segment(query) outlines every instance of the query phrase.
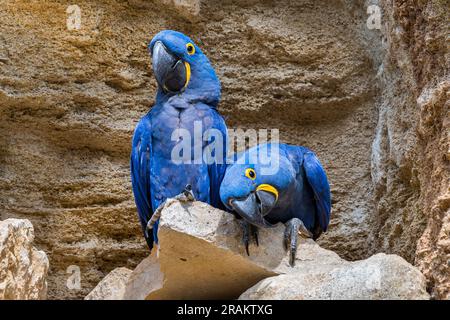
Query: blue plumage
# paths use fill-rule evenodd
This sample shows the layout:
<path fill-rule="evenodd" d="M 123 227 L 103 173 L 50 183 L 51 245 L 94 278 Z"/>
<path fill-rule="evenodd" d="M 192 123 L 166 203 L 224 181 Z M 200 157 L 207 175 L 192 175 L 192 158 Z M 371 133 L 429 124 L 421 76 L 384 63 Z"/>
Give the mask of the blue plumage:
<path fill-rule="evenodd" d="M 289 242 L 298 231 L 302 231 L 315 239 L 319 237 L 321 233 L 327 230 L 330 218 L 331 206 L 331 197 L 329 184 L 324 170 L 315 154 L 305 147 L 282 144 L 264 144 L 252 148 L 239 155 L 236 162 L 228 167 L 221 186 L 220 193 L 221 199 L 227 208 L 235 212 L 251 225 L 259 227 L 270 227 L 279 222 L 285 223 L 294 231 L 288 232 Z M 294 252 L 291 260 L 295 258 Z"/>
<path fill-rule="evenodd" d="M 225 122 L 216 109 L 220 99 L 220 83 L 208 59 L 196 45 L 186 36 L 176 31 L 163 31 L 155 36 L 148 47 L 152 55 L 154 72 L 159 85 L 155 104 L 148 114 L 141 119 L 134 132 L 131 156 L 131 172 L 133 192 L 140 220 L 148 246 L 153 248 L 153 242 L 157 240 L 157 222 L 153 229 L 153 235 L 147 233 L 147 224 L 154 211 L 168 198 L 180 194 L 187 185 L 191 185 L 193 193 L 196 199 L 220 208 L 219 187 L 225 171 L 225 152 L 227 133 Z M 213 128 L 223 136 L 223 155 L 216 155 L 215 161 L 209 164 L 199 159 L 194 140 L 199 131 L 195 128 L 200 128 L 200 135 Z M 186 142 L 186 135 L 172 136 L 178 130 L 182 130 L 190 135 L 189 150 L 184 149 L 182 156 L 183 164 L 173 160 L 173 151 Z M 204 141 L 200 138 L 201 158 L 209 141 Z"/>

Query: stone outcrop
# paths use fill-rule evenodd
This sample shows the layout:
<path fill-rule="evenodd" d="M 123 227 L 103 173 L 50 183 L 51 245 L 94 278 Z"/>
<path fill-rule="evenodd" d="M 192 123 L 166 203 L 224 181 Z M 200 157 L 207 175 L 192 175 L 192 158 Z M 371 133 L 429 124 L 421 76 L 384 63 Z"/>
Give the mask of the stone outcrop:
<path fill-rule="evenodd" d="M 390 0 L 379 2 L 383 15 L 383 22 L 381 32 L 384 44 L 378 53 L 380 59 L 377 76 L 380 84 L 378 119 L 372 150 L 371 171 L 374 189 L 375 211 L 372 217 L 369 241 L 372 245 L 371 252 L 384 252 L 398 254 L 419 267 L 426 277 L 434 299 L 450 299 L 450 262 L 448 253 L 450 249 L 450 194 L 449 190 L 450 172 L 450 112 L 450 48 L 448 44 L 448 23 L 450 16 L 447 3 L 440 1 L 410 1 L 398 2 Z"/>
<path fill-rule="evenodd" d="M 86 299 L 202 299 L 290 299 L 428 299 L 429 295 L 426 291 L 425 278 L 418 270 L 403 259 L 395 255 L 378 254 L 365 260 L 350 262 L 340 258 L 336 253 L 322 248 L 312 240 L 300 239 L 295 268 L 288 265 L 288 257 L 282 244 L 285 225 L 280 224 L 270 229 L 260 229 L 258 246 L 251 244 L 249 257 L 246 253 L 242 241 L 242 230 L 239 223 L 233 215 L 213 208 L 201 202 L 185 203 L 169 200 L 163 209 L 158 232 L 159 244 L 157 254 L 153 254 L 142 261 L 133 272 L 116 269 L 111 273 L 88 295 Z"/>
<path fill-rule="evenodd" d="M 341 300 L 393 300 L 397 299 L 406 300 L 418 300 L 429 299 L 429 295 L 426 291 L 425 277 L 417 269 L 400 257 L 395 255 L 377 254 L 365 260 L 350 262 L 343 260 L 331 264 L 323 263 L 321 254 L 316 254 L 305 257 L 315 265 L 311 268 L 296 268 L 294 272 L 265 279 L 242 294 L 238 299 L 247 300 Z M 302 261 L 298 265 L 303 266 Z"/>
<path fill-rule="evenodd" d="M 85 300 L 119 300 L 123 299 L 126 285 L 130 276 L 132 272 L 131 270 L 123 267 L 115 269 L 106 276 L 85 298 Z"/>
<path fill-rule="evenodd" d="M 34 232 L 32 224 L 28 220 L 12 219 L 8 219 L 0 222 L 0 300 L 30 300 L 45 299 L 47 295 L 47 284 L 46 279 L 49 266 L 49 262 L 45 253 L 41 251 L 36 250 L 33 245 L 34 237 Z"/>
<path fill-rule="evenodd" d="M 175 29 L 190 35 L 210 58 L 223 85 L 223 97 L 218 110 L 226 116 L 228 127 L 242 129 L 279 128 L 282 142 L 305 145 L 316 151 L 327 171 L 332 188 L 333 210 L 329 231 L 319 239 L 319 244 L 350 260 L 364 259 L 377 252 L 396 253 L 421 269 L 435 298 L 450 298 L 449 240 L 449 136 L 448 95 L 449 51 L 446 38 L 449 12 L 445 1 L 340 0 L 258 1 L 159 0 L 99 1 L 76 0 L 81 14 L 80 29 L 68 30 L 67 4 L 57 1 L 0 0 L 2 30 L 0 36 L 0 220 L 11 218 L 29 219 L 36 228 L 35 245 L 47 253 L 52 265 L 48 279 L 49 299 L 84 298 L 100 280 L 117 267 L 134 268 L 148 253 L 137 219 L 131 192 L 129 165 L 130 140 L 135 124 L 151 107 L 156 89 L 146 44 L 161 29 Z M 66 268 L 71 265 L 80 266 L 82 289 L 68 290 Z M 377 5 L 380 10 L 380 29 L 368 29 L 368 5 Z"/>

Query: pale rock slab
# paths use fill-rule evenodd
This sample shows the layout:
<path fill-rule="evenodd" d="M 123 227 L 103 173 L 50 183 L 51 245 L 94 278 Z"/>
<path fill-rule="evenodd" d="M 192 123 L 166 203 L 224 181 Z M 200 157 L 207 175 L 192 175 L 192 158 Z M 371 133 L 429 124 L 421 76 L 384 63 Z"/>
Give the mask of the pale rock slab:
<path fill-rule="evenodd" d="M 215 209 L 204 203 L 199 202 L 183 204 L 177 201 L 169 200 L 163 209 L 158 232 L 159 244 L 157 256 L 153 255 L 143 261 L 133 273 L 127 286 L 125 298 L 135 299 L 233 299 L 238 297 L 241 292 L 264 278 L 278 274 L 277 268 L 282 269 L 288 260 L 284 260 L 285 254 L 282 248 L 282 225 L 272 230 L 261 230 L 259 247 L 251 246 L 251 256 L 247 257 L 241 241 L 242 234 L 239 224 L 231 214 Z"/>
<path fill-rule="evenodd" d="M 85 300 L 123 300 L 125 291 L 126 284 L 132 272 L 133 271 L 125 267 L 121 267 L 113 270 L 103 279 L 100 282 L 85 298 Z"/>
<path fill-rule="evenodd" d="M 34 230 L 30 221 L 25 219 L 8 219 L 0 222 L 0 300 L 31 300 L 46 299 L 47 291 L 47 284 L 46 279 L 49 266 L 49 262 L 45 253 L 33 247 L 34 235 Z"/>
<path fill-rule="evenodd" d="M 319 256 L 316 256 L 314 268 L 303 269 L 297 267 L 294 272 L 265 279 L 242 294 L 239 300 L 343 300 L 426 300 L 430 298 L 426 290 L 425 277 L 414 267 L 399 256 L 380 253 L 365 260 L 353 262 L 342 262 L 330 265 L 321 261 Z"/>
<path fill-rule="evenodd" d="M 250 245 L 250 256 L 246 255 L 244 246 L 241 241 L 242 233 L 239 223 L 234 216 L 201 202 L 183 203 L 169 199 L 163 209 L 159 227 L 159 247 L 129 275 L 123 299 L 234 299 L 240 296 L 240 299 L 429 299 L 424 277 L 418 270 L 403 259 L 395 255 L 378 254 L 368 259 L 354 262 L 346 261 L 333 252 L 323 249 L 312 240 L 300 239 L 295 268 L 289 267 L 288 257 L 282 245 L 284 225 L 278 224 L 274 229 L 261 229 L 259 235 L 260 246 Z"/>

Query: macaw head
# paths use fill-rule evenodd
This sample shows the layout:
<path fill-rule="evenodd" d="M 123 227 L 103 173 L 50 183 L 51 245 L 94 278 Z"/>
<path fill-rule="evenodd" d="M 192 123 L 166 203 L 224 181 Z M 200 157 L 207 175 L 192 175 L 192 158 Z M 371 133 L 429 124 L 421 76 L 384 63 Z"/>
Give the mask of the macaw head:
<path fill-rule="evenodd" d="M 210 62 L 197 45 L 188 37 L 182 33 L 170 30 L 165 30 L 158 33 L 151 41 L 148 48 L 151 55 L 154 74 L 159 86 L 160 92 L 165 96 L 169 96 L 181 93 L 185 93 L 207 101 L 211 103 L 217 103 L 220 98 L 220 83 Z"/>
<path fill-rule="evenodd" d="M 289 160 L 285 157 L 281 156 L 277 148 L 275 152 L 273 148 L 263 148 L 271 145 L 260 145 L 250 149 L 238 156 L 234 163 L 228 166 L 220 188 L 220 197 L 222 202 L 228 209 L 233 211 L 250 223 L 259 227 L 272 227 L 274 226 L 263 217 L 268 215 L 273 208 L 278 206 L 285 200 L 287 193 L 295 179 L 295 171 Z M 275 168 L 268 168 L 268 161 L 271 161 L 270 167 L 275 163 Z"/>

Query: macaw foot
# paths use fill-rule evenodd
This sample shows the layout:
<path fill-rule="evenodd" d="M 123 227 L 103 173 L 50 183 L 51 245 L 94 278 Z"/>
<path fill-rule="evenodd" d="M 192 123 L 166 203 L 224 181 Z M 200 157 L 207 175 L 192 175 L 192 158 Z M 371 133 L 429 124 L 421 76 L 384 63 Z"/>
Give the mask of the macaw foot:
<path fill-rule="evenodd" d="M 258 235 L 258 231 L 257 227 L 256 227 L 244 220 L 241 220 L 241 224 L 243 231 L 243 243 L 244 243 L 247 255 L 249 256 L 249 244 L 251 240 L 252 236 L 255 241 L 255 245 L 259 246 Z"/>
<path fill-rule="evenodd" d="M 156 221 L 160 218 L 162 210 L 166 203 L 166 201 L 164 201 L 154 212 L 147 224 L 147 228 L 148 230 L 152 230 Z"/>
<path fill-rule="evenodd" d="M 286 250 L 289 250 L 290 254 L 289 262 L 292 268 L 295 264 L 296 252 L 297 251 L 298 235 L 303 236 L 307 238 L 312 238 L 313 236 L 311 232 L 306 228 L 301 220 L 297 218 L 293 218 L 286 223 L 286 227 L 284 235 L 284 246 Z"/>
<path fill-rule="evenodd" d="M 147 225 L 147 229 L 152 230 L 156 221 L 160 218 L 162 210 L 162 208 L 166 205 L 168 200 L 177 200 L 181 202 L 188 202 L 195 201 L 195 197 L 192 190 L 192 185 L 188 184 L 183 191 L 172 199 L 169 199 L 163 202 L 154 212 L 151 218 L 148 222 Z"/>
<path fill-rule="evenodd" d="M 194 194 L 192 190 L 192 186 L 189 184 L 188 184 L 183 191 L 178 195 L 173 198 L 181 202 L 192 202 L 196 200 Z"/>

